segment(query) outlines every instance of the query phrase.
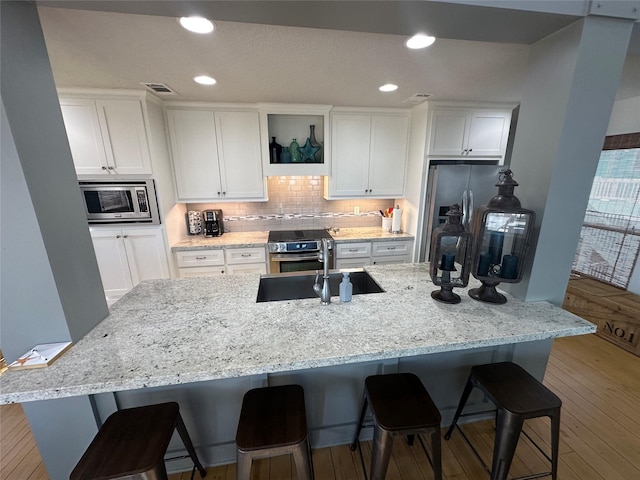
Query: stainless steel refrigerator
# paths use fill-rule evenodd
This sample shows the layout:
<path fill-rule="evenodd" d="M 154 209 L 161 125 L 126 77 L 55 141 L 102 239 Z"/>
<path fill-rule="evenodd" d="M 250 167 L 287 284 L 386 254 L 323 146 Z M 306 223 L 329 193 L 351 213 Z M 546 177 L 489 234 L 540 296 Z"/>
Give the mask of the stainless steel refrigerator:
<path fill-rule="evenodd" d="M 431 162 L 429 169 L 426 193 L 425 211 L 420 256 L 420 261 L 428 261 L 432 230 L 445 223 L 447 218 L 446 213 L 452 204 L 459 203 L 463 212 L 463 223 L 468 231 L 472 217 L 473 209 L 478 206 L 486 205 L 492 197 L 497 194 L 497 184 L 500 169 L 507 168 L 503 166 L 480 164 L 448 164 L 444 161 L 440 164 Z"/>

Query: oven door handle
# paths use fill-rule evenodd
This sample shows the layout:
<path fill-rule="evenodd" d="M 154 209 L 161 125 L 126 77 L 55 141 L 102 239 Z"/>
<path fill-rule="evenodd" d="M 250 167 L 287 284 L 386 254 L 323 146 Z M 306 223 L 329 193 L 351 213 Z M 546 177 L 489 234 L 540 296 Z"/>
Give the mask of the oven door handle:
<path fill-rule="evenodd" d="M 316 260 L 319 258 L 319 254 L 317 253 L 307 254 L 270 254 L 270 260 L 277 262 L 297 261 L 306 260 Z"/>

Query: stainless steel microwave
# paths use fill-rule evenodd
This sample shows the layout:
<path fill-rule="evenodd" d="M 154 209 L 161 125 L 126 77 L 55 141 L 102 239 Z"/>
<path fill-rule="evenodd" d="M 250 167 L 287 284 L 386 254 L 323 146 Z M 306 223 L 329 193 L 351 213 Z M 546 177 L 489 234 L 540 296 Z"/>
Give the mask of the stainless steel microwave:
<path fill-rule="evenodd" d="M 156 224 L 160 223 L 156 194 L 153 179 L 134 181 L 80 181 L 79 184 L 88 221 L 91 224 L 126 224 L 133 223 Z"/>

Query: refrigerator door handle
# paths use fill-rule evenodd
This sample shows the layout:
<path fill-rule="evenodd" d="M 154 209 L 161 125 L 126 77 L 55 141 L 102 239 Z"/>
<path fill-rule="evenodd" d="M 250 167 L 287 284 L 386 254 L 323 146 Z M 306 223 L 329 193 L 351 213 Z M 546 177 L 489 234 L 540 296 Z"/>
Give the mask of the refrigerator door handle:
<path fill-rule="evenodd" d="M 468 194 L 467 209 L 468 209 L 467 216 L 466 229 L 468 230 L 471 223 L 472 218 L 474 209 L 474 203 L 473 192 L 472 190 L 468 190 Z"/>
<path fill-rule="evenodd" d="M 462 197 L 462 206 L 463 220 L 463 224 L 468 231 L 468 221 L 469 217 L 468 204 L 469 190 L 464 190 Z"/>

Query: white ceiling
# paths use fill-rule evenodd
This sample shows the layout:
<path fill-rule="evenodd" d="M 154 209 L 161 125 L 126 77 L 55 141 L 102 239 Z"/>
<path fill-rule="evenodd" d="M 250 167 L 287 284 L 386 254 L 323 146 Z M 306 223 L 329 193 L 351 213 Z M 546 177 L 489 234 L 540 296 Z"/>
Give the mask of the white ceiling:
<path fill-rule="evenodd" d="M 83 87 L 141 89 L 140 82 L 164 82 L 179 94 L 171 100 L 229 102 L 283 102 L 359 106 L 400 107 L 404 99 L 416 93 L 428 93 L 438 100 L 519 102 L 530 44 L 579 18 L 574 15 L 557 15 L 507 10 L 498 16 L 495 9 L 454 5 L 447 10 L 438 2 L 115 2 L 72 2 L 73 6 L 138 12 L 132 13 L 56 8 L 49 5 L 70 6 L 69 2 L 40 2 L 39 13 L 57 87 Z M 184 14 L 186 6 L 214 18 L 217 30 L 211 35 L 198 35 L 182 30 L 173 15 Z M 640 53 L 628 57 L 617 98 L 640 96 Z M 426 28 L 439 37 L 434 45 L 424 50 L 410 51 L 402 45 L 408 34 Z M 214 87 L 196 85 L 191 77 L 207 73 L 219 81 Z M 400 87 L 396 92 L 383 94 L 376 89 L 384 83 L 397 83 Z M 278 22 L 305 26 L 273 25 Z M 339 4 L 347 9 L 336 10 Z"/>

